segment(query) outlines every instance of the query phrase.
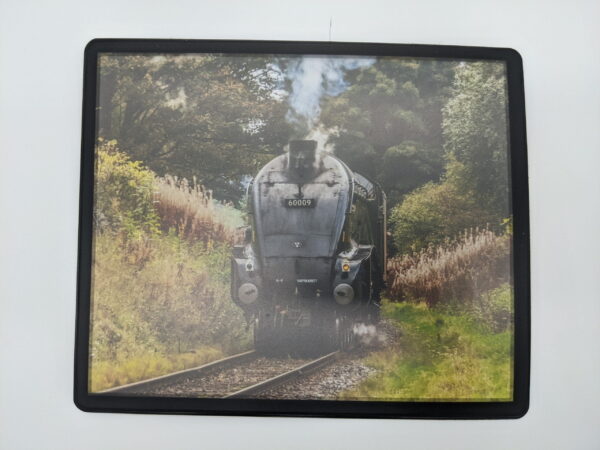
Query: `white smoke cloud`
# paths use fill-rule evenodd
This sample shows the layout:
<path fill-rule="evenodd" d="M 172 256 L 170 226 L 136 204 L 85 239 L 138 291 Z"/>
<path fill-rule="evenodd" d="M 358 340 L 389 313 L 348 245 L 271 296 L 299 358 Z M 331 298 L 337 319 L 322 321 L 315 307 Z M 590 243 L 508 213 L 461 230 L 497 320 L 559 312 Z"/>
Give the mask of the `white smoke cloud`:
<path fill-rule="evenodd" d="M 333 153 L 334 149 L 333 145 L 328 142 L 329 137 L 331 130 L 328 130 L 321 126 L 314 126 L 304 138 L 304 139 L 317 141 L 317 146 L 318 152 Z"/>
<path fill-rule="evenodd" d="M 317 122 L 321 112 L 320 102 L 323 95 L 337 96 L 349 86 L 344 77 L 344 71 L 366 67 L 374 63 L 376 59 L 369 57 L 342 57 L 320 56 L 305 56 L 297 60 L 290 62 L 284 75 L 291 83 L 291 90 L 288 100 L 290 109 L 286 117 L 287 121 L 305 124 L 310 131 Z"/>
<path fill-rule="evenodd" d="M 379 333 L 375 325 L 370 324 L 358 323 L 353 326 L 353 332 L 360 342 L 365 345 L 369 345 L 379 343 L 381 344 L 386 342 L 387 339 L 384 333 Z"/>

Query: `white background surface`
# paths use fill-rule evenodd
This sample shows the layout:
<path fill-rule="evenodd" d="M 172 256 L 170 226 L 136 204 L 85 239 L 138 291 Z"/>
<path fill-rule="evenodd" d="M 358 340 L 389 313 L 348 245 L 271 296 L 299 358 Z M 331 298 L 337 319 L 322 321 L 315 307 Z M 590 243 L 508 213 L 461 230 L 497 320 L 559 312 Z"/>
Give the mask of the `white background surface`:
<path fill-rule="evenodd" d="M 600 1 L 489 2 L 484 0 L 420 1 L 279 1 L 252 2 L 150 1 L 98 0 L 93 2 L 0 0 L 0 449 L 163 449 L 167 448 L 338 449 L 600 449 L 600 226 Z M 166 416 L 82 413 L 72 402 L 81 102 L 84 45 L 93 38 L 108 37 L 328 40 L 330 16 L 333 20 L 333 40 L 514 47 L 524 59 L 530 169 L 532 249 L 532 367 L 530 412 L 522 419 L 501 421 L 432 421 Z"/>

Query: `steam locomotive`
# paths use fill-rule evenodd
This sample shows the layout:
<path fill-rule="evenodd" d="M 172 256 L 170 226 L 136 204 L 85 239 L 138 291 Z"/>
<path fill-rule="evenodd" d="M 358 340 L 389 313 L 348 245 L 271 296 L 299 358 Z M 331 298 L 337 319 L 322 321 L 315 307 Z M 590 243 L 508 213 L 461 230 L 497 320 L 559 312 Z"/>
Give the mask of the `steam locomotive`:
<path fill-rule="evenodd" d="M 352 346 L 353 326 L 358 322 L 372 322 L 378 319 L 380 291 L 384 288 L 386 252 L 386 196 L 378 185 L 350 169 L 340 159 L 319 150 L 317 142 L 310 140 L 290 141 L 288 152 L 273 159 L 262 168 L 248 187 L 247 197 L 249 225 L 244 229 L 244 244 L 233 248 L 231 292 L 233 301 L 242 308 L 249 323 L 254 325 L 255 348 L 259 351 L 268 352 L 301 348 L 322 351 Z"/>

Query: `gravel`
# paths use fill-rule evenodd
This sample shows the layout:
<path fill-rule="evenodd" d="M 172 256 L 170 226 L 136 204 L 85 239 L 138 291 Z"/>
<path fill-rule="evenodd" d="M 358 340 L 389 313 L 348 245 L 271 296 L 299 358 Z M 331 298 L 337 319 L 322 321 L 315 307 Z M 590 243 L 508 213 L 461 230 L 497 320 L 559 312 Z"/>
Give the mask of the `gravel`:
<path fill-rule="evenodd" d="M 256 398 L 271 399 L 319 400 L 335 400 L 342 392 L 353 389 L 366 379 L 376 374 L 377 370 L 365 364 L 363 360 L 372 353 L 392 345 L 396 345 L 401 334 L 398 329 L 386 321 L 382 321 L 376 326 L 361 326 L 355 327 L 355 332 L 358 336 L 359 344 L 357 348 L 349 352 L 343 353 L 338 360 L 325 368 L 308 376 L 275 388 L 257 395 Z"/>
<path fill-rule="evenodd" d="M 284 358 L 272 358 L 260 357 L 244 364 L 233 367 L 200 377 L 191 376 L 172 384 L 158 387 L 150 391 L 147 390 L 140 394 L 145 395 L 179 397 L 198 397 L 219 398 L 236 391 L 264 380 L 286 372 L 309 362 L 309 360 Z"/>
<path fill-rule="evenodd" d="M 275 388 L 269 391 L 257 395 L 256 398 L 270 399 L 289 399 L 304 400 L 313 399 L 330 400 L 334 399 L 343 391 L 353 388 L 366 378 L 376 373 L 375 369 L 368 367 L 357 358 L 357 353 L 349 353 L 344 355 L 334 363 L 328 366 L 320 371 L 295 381 Z"/>

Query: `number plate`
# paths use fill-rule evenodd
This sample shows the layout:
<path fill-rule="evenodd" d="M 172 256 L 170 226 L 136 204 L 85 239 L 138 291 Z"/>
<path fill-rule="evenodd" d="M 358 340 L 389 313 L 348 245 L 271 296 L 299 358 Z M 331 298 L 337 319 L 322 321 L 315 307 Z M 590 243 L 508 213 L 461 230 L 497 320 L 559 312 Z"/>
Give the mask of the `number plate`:
<path fill-rule="evenodd" d="M 283 199 L 283 205 L 288 208 L 314 208 L 316 205 L 316 199 L 303 198 L 301 199 L 294 198 L 294 199 Z"/>

